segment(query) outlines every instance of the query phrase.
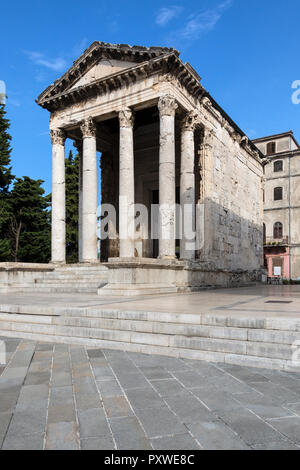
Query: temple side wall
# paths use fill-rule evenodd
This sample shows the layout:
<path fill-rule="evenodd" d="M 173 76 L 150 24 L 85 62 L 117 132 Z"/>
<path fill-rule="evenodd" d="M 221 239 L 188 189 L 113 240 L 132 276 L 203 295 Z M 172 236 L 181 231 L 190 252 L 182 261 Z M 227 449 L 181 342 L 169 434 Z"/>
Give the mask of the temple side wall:
<path fill-rule="evenodd" d="M 251 271 L 260 269 L 263 264 L 263 203 L 262 180 L 263 174 L 261 165 L 249 156 L 247 152 L 230 137 L 225 129 L 218 125 L 205 154 L 205 188 L 204 192 L 205 220 L 204 239 L 201 258 L 212 262 L 218 269 L 239 270 L 247 270 Z"/>

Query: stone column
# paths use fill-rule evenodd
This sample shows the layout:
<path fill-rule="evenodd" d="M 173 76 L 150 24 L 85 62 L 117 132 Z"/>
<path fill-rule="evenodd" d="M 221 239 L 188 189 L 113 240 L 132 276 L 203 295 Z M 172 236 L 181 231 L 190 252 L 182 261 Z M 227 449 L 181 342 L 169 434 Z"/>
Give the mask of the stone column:
<path fill-rule="evenodd" d="M 81 125 L 81 129 L 83 140 L 82 175 L 82 258 L 81 262 L 98 262 L 97 255 L 97 166 L 96 143 L 96 128 L 91 117 L 87 117 Z"/>
<path fill-rule="evenodd" d="M 119 257 L 134 257 L 135 253 L 134 246 L 134 205 L 135 201 L 134 186 L 134 159 L 133 136 L 133 125 L 134 119 L 132 110 L 129 107 L 119 112 L 120 133 L 119 156 L 119 242 Z"/>
<path fill-rule="evenodd" d="M 180 258 L 190 260 L 195 259 L 195 176 L 194 172 L 195 156 L 194 130 L 196 122 L 197 116 L 194 112 L 189 112 L 185 117 L 182 124 L 181 135 L 181 155 L 180 178 L 180 199 L 182 223 L 181 228 L 180 253 Z"/>
<path fill-rule="evenodd" d="M 77 150 L 79 161 L 78 187 L 78 261 L 82 263 L 82 207 L 82 177 L 83 167 L 82 142 L 83 141 L 79 140 L 74 142 L 74 146 Z"/>
<path fill-rule="evenodd" d="M 60 263 L 62 264 L 66 262 L 66 235 L 65 220 L 66 216 L 65 199 L 65 144 L 66 134 L 60 129 L 55 129 L 50 131 L 52 146 L 52 215 L 51 250 L 51 263 Z"/>
<path fill-rule="evenodd" d="M 160 213 L 159 248 L 159 258 L 168 259 L 175 259 L 175 204 L 176 200 L 175 187 L 175 111 L 177 107 L 175 99 L 171 96 L 166 95 L 159 98 L 158 106 L 160 117 L 160 136 L 159 159 L 159 199 Z"/>

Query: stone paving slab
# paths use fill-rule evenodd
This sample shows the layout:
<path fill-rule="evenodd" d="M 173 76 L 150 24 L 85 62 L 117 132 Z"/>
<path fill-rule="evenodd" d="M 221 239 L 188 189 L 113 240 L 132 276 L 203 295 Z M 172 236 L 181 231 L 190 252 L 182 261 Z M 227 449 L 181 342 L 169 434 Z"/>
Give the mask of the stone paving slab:
<path fill-rule="evenodd" d="M 81 346 L 36 342 L 6 338 L 2 338 L 8 347 L 7 364 L 0 368 L 0 449 L 105 450 L 150 450 L 243 449 L 270 450 L 279 449 L 300 450 L 300 374 L 224 364 L 212 364 L 205 362 L 119 351 L 94 349 Z"/>
<path fill-rule="evenodd" d="M 257 285 L 252 287 L 203 290 L 199 292 L 141 296 L 131 298 L 117 297 L 100 297 L 96 294 L 74 293 L 70 294 L 66 293 L 40 293 L 36 292 L 1 294 L 1 304 L 9 310 L 9 306 L 19 306 L 26 309 L 26 306 L 47 310 L 48 307 L 63 308 L 67 306 L 71 308 L 80 308 L 85 307 L 92 308 L 103 307 L 116 310 L 120 309 L 132 311 L 184 313 L 194 314 L 205 313 L 222 315 L 227 316 L 229 311 L 231 317 L 263 318 L 271 317 L 286 320 L 286 318 L 299 318 L 300 298 L 300 285 L 282 286 L 273 286 Z M 286 300 L 290 302 L 283 306 L 279 303 L 266 303 L 270 300 Z M 5 313 L 5 308 L 1 310 Z"/>

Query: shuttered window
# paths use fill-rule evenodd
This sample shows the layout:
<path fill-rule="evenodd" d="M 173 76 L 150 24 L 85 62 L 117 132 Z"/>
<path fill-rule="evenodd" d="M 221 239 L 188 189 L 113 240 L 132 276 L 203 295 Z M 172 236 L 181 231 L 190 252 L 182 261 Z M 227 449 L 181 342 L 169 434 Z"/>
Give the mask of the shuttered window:
<path fill-rule="evenodd" d="M 276 153 L 276 142 L 269 142 L 267 145 L 267 155 L 271 155 Z"/>
<path fill-rule="evenodd" d="M 274 164 L 274 172 L 278 172 L 283 171 L 283 161 L 281 160 L 277 160 L 279 161 L 275 161 Z"/>
<path fill-rule="evenodd" d="M 274 201 L 281 200 L 283 199 L 283 188 L 281 187 L 276 187 L 274 190 Z"/>
<path fill-rule="evenodd" d="M 283 224 L 280 222 L 276 222 L 274 225 L 273 231 L 273 235 L 274 239 L 279 239 L 283 238 Z"/>

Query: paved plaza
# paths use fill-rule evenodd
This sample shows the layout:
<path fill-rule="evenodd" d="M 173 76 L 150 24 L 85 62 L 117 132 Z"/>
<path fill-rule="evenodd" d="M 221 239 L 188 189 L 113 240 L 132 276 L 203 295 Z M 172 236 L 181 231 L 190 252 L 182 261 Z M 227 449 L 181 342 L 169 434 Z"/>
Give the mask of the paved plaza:
<path fill-rule="evenodd" d="M 80 346 L 36 342 L 11 338 L 0 338 L 5 342 L 7 365 L 0 369 L 0 448 L 5 449 L 101 449 L 105 450 L 156 449 L 180 450 L 213 449 L 300 449 L 300 373 L 283 372 L 224 364 L 211 364 L 206 362 L 110 350 L 90 349 Z"/>
<path fill-rule="evenodd" d="M 284 318 L 300 318 L 300 285 L 259 285 L 236 288 L 214 289 L 204 289 L 197 292 L 154 295 L 141 295 L 132 297 L 120 296 L 100 296 L 90 293 L 41 293 L 33 291 L 23 292 L 1 293 L 0 300 L 0 308 L 3 312 L 7 306 L 21 306 L 25 312 L 27 306 L 34 306 L 36 313 L 46 313 L 54 308 L 96 308 L 100 307 L 118 310 L 137 311 L 145 312 L 152 311 L 175 313 L 204 314 L 257 318 L 261 317 Z"/>

